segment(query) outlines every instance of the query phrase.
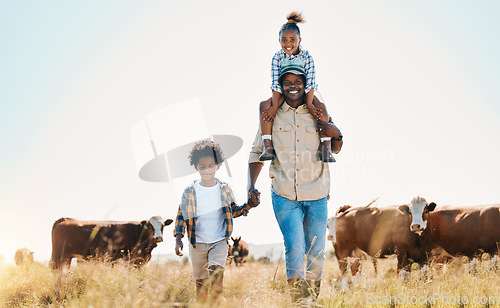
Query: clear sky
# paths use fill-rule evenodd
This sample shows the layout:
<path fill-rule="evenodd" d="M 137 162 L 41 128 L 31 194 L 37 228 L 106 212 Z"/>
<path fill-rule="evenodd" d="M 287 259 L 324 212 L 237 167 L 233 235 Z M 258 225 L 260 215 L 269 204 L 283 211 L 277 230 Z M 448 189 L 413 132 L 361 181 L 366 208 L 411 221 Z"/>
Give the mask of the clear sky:
<path fill-rule="evenodd" d="M 331 114 L 345 137 L 344 149 L 330 169 L 333 177 L 329 214 L 344 204 L 363 205 L 378 197 L 378 205 L 408 203 L 416 194 L 439 204 L 471 205 L 500 203 L 500 86 L 500 26 L 498 1 L 367 1 L 184 1 L 94 1 L 78 2 L 56 1 L 0 1 L 0 254 L 10 263 L 17 248 L 25 247 L 35 251 L 35 260 L 49 260 L 51 247 L 50 233 L 53 222 L 62 216 L 88 219 L 141 220 L 156 215 L 174 219 L 181 188 L 171 183 L 150 183 L 139 179 L 133 151 L 132 129 L 143 118 L 175 103 L 198 97 L 209 133 L 235 135 L 243 139 L 243 147 L 229 162 L 233 176 L 230 180 L 239 202 L 244 202 L 247 182 L 247 158 L 258 124 L 258 102 L 270 96 L 270 63 L 272 56 L 279 48 L 278 31 L 290 10 L 302 11 L 307 22 L 301 25 L 302 44 L 315 58 L 319 89 Z M 262 204 L 247 217 L 237 219 L 234 234 L 254 244 L 274 243 L 282 240 L 272 210 L 266 164 L 257 186 L 262 192 Z M 157 253 L 173 253 L 172 226 L 165 228 L 166 240 L 157 249 Z M 187 113 L 179 117 L 179 129 L 170 133 L 181 137 L 194 121 Z"/>

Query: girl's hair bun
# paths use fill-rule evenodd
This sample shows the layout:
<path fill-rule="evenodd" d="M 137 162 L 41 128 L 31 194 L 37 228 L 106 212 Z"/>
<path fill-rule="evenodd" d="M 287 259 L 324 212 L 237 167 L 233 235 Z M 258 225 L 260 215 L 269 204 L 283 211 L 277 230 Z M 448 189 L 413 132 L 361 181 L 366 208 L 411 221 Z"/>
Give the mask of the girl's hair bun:
<path fill-rule="evenodd" d="M 287 17 L 288 22 L 286 23 L 301 23 L 305 22 L 304 17 L 303 19 L 302 14 L 296 11 L 292 11 Z"/>
<path fill-rule="evenodd" d="M 297 27 L 297 23 L 301 23 L 305 22 L 304 17 L 303 19 L 302 14 L 296 11 L 292 11 L 287 17 L 287 23 L 283 24 L 279 32 L 280 37 L 281 33 L 286 30 L 292 30 L 297 31 L 297 32 L 300 38 L 300 30 L 298 26 Z"/>

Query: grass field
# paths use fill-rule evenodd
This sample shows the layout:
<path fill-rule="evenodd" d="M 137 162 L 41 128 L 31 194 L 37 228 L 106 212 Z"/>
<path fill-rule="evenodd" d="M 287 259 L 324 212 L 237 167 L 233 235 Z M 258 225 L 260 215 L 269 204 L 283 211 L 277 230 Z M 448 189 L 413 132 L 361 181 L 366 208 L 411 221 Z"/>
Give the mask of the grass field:
<path fill-rule="evenodd" d="M 196 306 L 194 284 L 191 278 L 191 268 L 189 263 L 184 265 L 177 263 L 153 264 L 138 269 L 123 263 L 112 266 L 108 264 L 89 262 L 73 267 L 67 272 L 54 272 L 45 265 L 37 263 L 24 267 L 0 264 L 0 307 L 149 307 Z M 401 307 L 455 307 L 459 306 L 476 307 L 500 307 L 500 273 L 492 261 L 486 260 L 478 262 L 474 268 L 462 259 L 458 259 L 445 266 L 434 266 L 424 278 L 419 270 L 414 270 L 404 282 L 395 273 L 396 262 L 394 258 L 379 261 L 379 275 L 375 275 L 371 262 L 365 260 L 359 281 L 345 290 L 341 290 L 339 279 L 340 274 L 337 263 L 330 255 L 325 262 L 325 268 L 318 305 L 324 307 L 357 307 L 361 306 L 382 307 L 394 306 Z M 218 307 L 288 307 L 292 306 L 284 272 L 284 262 L 267 264 L 255 261 L 240 267 L 228 265 L 225 272 L 223 297 Z"/>

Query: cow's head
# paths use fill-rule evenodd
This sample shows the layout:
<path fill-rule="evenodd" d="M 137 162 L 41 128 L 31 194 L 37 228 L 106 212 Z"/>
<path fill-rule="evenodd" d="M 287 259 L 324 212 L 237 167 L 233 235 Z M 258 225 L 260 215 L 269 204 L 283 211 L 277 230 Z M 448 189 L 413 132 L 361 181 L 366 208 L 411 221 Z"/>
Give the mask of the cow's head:
<path fill-rule="evenodd" d="M 163 234 L 162 236 L 163 227 L 171 224 L 174 220 L 169 219 L 162 221 L 161 217 L 157 216 L 152 216 L 149 221 L 145 220 L 140 223 L 143 229 L 139 241 L 134 248 L 132 255 L 133 260 L 136 265 L 141 265 L 147 263 L 151 258 L 151 253 L 154 248 L 158 246 L 156 244 L 163 241 Z"/>
<path fill-rule="evenodd" d="M 412 219 L 410 225 L 410 231 L 414 232 L 419 235 L 426 229 L 428 221 L 430 216 L 430 212 L 434 210 L 437 205 L 433 202 L 429 203 L 423 198 L 419 197 L 415 197 L 411 202 L 410 206 L 404 205 L 400 206 L 399 209 L 403 214 L 410 215 Z"/>
<path fill-rule="evenodd" d="M 336 238 L 335 227 L 336 218 L 337 217 L 333 216 L 329 218 L 327 222 L 327 230 L 328 228 L 327 240 L 329 240 L 333 242 L 334 243 L 336 242 Z"/>
<path fill-rule="evenodd" d="M 173 221 L 172 219 L 168 219 L 164 221 L 163 222 L 160 216 L 152 216 L 149 221 L 142 221 L 141 224 L 145 230 L 151 230 L 152 236 L 154 243 L 158 243 L 163 241 L 163 237 L 162 233 L 163 231 L 163 227 L 166 226 L 170 225 Z"/>

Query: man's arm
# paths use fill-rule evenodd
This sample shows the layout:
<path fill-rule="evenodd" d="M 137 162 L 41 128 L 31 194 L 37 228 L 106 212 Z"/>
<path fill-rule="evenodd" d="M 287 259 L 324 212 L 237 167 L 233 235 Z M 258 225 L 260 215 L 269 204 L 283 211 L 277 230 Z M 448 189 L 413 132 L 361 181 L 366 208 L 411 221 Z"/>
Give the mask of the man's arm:
<path fill-rule="evenodd" d="M 260 128 L 255 137 L 250 153 L 248 162 L 249 166 L 248 173 L 248 184 L 247 191 L 250 192 L 255 189 L 255 184 L 263 166 L 263 162 L 259 161 L 259 157 L 262 153 L 263 149 L 263 144 L 261 135 Z M 250 198 L 250 194 L 248 197 Z"/>
<path fill-rule="evenodd" d="M 249 193 L 255 190 L 255 184 L 263 166 L 263 164 L 259 162 L 252 162 L 254 163 L 249 163 L 248 176 L 249 176 L 248 181 L 248 191 Z"/>

